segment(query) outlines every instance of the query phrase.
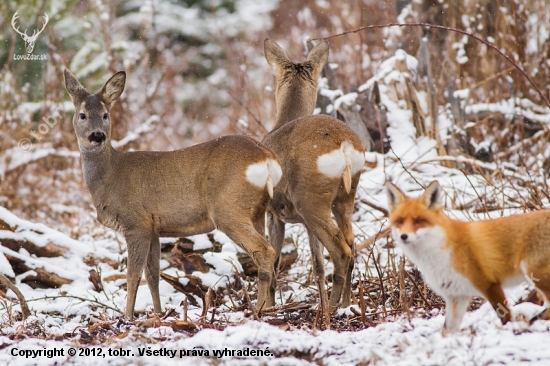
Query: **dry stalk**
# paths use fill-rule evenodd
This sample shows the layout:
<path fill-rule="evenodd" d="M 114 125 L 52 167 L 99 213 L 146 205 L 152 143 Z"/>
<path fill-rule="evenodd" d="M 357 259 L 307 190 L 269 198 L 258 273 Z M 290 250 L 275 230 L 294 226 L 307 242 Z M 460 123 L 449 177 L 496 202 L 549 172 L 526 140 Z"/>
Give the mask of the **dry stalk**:
<path fill-rule="evenodd" d="M 19 290 L 4 274 L 0 273 L 0 283 L 7 287 L 15 293 L 18 299 L 22 311 L 23 319 L 26 319 L 29 315 L 30 317 L 30 312 L 26 301 L 23 295 Z"/>

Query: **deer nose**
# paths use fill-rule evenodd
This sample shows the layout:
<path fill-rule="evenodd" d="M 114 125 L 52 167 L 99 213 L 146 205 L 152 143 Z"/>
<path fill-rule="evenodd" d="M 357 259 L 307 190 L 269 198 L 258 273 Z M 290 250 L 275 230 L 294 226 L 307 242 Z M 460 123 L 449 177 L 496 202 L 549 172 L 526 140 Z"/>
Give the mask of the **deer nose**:
<path fill-rule="evenodd" d="M 406 241 L 408 239 L 408 235 L 406 234 L 401 234 L 400 238 L 404 241 Z"/>
<path fill-rule="evenodd" d="M 88 138 L 90 142 L 95 142 L 100 144 L 104 142 L 106 139 L 106 134 L 100 131 L 95 131 L 90 134 Z"/>

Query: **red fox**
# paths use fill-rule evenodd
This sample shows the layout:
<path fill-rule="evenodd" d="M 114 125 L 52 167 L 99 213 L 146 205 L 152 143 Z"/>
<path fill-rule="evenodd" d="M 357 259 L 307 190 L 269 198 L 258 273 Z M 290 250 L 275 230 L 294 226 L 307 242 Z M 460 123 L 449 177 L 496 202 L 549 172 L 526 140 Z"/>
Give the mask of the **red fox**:
<path fill-rule="evenodd" d="M 441 186 L 435 181 L 430 184 L 419 198 L 408 197 L 392 183 L 386 182 L 392 235 L 404 253 L 421 270 L 426 282 L 446 301 L 446 314 L 443 333 L 458 331 L 464 314 L 468 307 L 472 296 L 482 296 L 489 301 L 504 325 L 511 320 L 511 312 L 503 291 L 503 286 L 516 285 L 528 279 L 542 295 L 544 300 L 545 310 L 530 321 L 542 318 L 547 320 L 550 313 L 548 308 L 550 296 L 550 210 L 544 210 L 495 219 L 467 222 L 451 219 L 442 212 L 440 201 Z"/>

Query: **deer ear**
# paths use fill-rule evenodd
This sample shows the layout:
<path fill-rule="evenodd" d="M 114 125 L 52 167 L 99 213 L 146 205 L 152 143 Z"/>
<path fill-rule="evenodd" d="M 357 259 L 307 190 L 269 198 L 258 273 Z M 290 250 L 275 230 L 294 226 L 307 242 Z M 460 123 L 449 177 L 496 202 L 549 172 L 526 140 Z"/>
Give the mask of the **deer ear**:
<path fill-rule="evenodd" d="M 291 62 L 285 53 L 279 45 L 275 42 L 268 38 L 264 39 L 264 51 L 266 59 L 269 64 L 273 70 L 277 72 L 278 70 L 286 64 Z"/>
<path fill-rule="evenodd" d="M 66 68 L 64 71 L 64 80 L 66 89 L 70 96 L 72 100 L 74 105 L 80 104 L 89 94 L 83 86 L 79 82 L 73 74 Z"/>
<path fill-rule="evenodd" d="M 392 211 L 398 206 L 402 203 L 405 198 L 405 196 L 401 190 L 399 188 L 389 181 L 386 181 L 385 186 L 387 194 L 388 201 L 388 205 L 391 212 Z"/>
<path fill-rule="evenodd" d="M 441 207 L 441 188 L 437 180 L 430 183 L 421 197 L 422 202 L 430 209 L 436 209 Z"/>
<path fill-rule="evenodd" d="M 98 94 L 103 100 L 106 104 L 110 105 L 118 99 L 122 93 L 125 87 L 126 75 L 125 71 L 119 71 L 108 80 Z"/>
<path fill-rule="evenodd" d="M 323 40 L 323 41 L 314 47 L 309 53 L 307 59 L 311 64 L 315 67 L 316 71 L 320 72 L 326 64 L 328 59 L 329 53 L 329 46 L 327 41 Z"/>

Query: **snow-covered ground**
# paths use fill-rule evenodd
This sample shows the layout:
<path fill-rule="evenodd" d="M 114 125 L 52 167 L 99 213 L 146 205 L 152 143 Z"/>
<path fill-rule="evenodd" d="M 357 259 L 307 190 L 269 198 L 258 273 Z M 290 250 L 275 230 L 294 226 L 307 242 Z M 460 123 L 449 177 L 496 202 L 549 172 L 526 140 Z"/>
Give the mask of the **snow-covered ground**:
<path fill-rule="evenodd" d="M 6 337 L 0 337 L 0 363 L 7 365 L 36 365 L 69 364 L 84 365 L 103 364 L 121 365 L 130 364 L 153 365 L 214 365 L 222 363 L 228 365 L 307 365 L 311 364 L 332 365 L 356 365 L 360 364 L 395 365 L 487 365 L 491 364 L 530 365 L 548 365 L 550 361 L 550 351 L 543 345 L 550 340 L 550 323 L 538 322 L 529 327 L 519 323 L 510 323 L 503 328 L 492 314 L 492 308 L 487 304 L 475 312 L 467 314 L 464 323 L 465 329 L 460 333 L 445 337 L 440 332 L 443 321 L 442 314 L 429 319 L 414 318 L 409 321 L 404 318 L 359 331 L 351 332 L 286 330 L 259 321 L 248 321 L 243 324 L 229 327 L 222 331 L 214 330 L 203 330 L 191 337 L 175 333 L 168 327 L 153 329 L 148 333 L 152 339 L 158 338 L 158 342 L 143 342 L 136 336 L 131 336 L 107 345 L 88 347 L 88 355 L 78 355 L 82 352 L 78 342 L 30 339 L 13 341 Z M 27 358 L 28 351 L 44 350 L 64 349 L 64 356 Z M 262 356 L 247 356 L 237 355 L 237 351 L 246 352 L 263 352 Z M 522 307 L 526 313 L 532 313 L 534 305 L 527 305 Z M 120 350 L 126 351 L 128 356 L 112 356 L 117 350 L 120 355 Z M 75 356 L 67 356 L 72 346 L 77 352 Z M 40 320 L 36 318 L 28 321 Z"/>

